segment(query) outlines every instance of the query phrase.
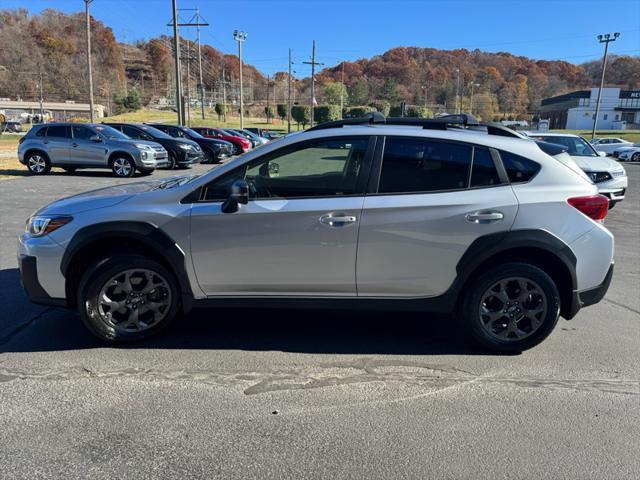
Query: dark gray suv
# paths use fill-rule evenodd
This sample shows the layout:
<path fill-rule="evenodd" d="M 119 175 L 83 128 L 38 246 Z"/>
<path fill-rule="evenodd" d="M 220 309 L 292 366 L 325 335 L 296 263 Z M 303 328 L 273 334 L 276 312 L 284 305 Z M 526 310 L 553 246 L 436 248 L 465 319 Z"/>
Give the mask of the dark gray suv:
<path fill-rule="evenodd" d="M 33 175 L 48 174 L 52 166 L 61 167 L 70 173 L 79 168 L 110 168 L 117 177 L 132 177 L 136 170 L 143 174 L 149 174 L 158 167 L 168 165 L 168 153 L 162 146 L 154 142 L 132 139 L 117 130 L 105 125 L 97 124 L 52 123 L 34 126 L 20 141 L 18 149 L 18 160 L 26 166 Z"/>

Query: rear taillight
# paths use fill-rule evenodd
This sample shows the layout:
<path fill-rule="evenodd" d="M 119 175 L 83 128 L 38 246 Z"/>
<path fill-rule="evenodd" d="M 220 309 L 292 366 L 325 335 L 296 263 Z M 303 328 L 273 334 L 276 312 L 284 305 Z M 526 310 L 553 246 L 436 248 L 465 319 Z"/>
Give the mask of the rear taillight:
<path fill-rule="evenodd" d="M 603 221 L 607 214 L 609 209 L 609 200 L 606 196 L 600 195 L 593 195 L 589 196 L 574 197 L 567 200 L 569 204 L 590 218 L 597 221 Z"/>

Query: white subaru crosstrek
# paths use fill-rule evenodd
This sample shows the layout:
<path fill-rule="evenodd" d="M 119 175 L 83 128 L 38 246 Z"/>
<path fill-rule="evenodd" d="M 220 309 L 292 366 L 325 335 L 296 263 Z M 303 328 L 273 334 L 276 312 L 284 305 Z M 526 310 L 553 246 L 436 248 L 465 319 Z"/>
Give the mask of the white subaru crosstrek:
<path fill-rule="evenodd" d="M 433 119 L 395 119 L 372 113 L 365 118 L 331 122 L 275 141 L 198 176 L 186 176 L 161 181 L 126 183 L 55 201 L 32 214 L 17 247 L 23 285 L 33 302 L 78 309 L 85 326 L 98 337 L 112 342 L 142 339 L 163 330 L 169 323 L 196 306 L 388 309 L 392 311 L 448 312 L 461 322 L 461 329 L 486 348 L 516 352 L 538 344 L 551 333 L 561 315 L 570 320 L 581 308 L 601 301 L 612 279 L 614 238 L 602 223 L 610 202 L 558 146 L 523 138 L 502 126 L 477 124 L 474 118 L 464 115 Z"/>
<path fill-rule="evenodd" d="M 610 209 L 619 201 L 624 200 L 628 182 L 627 174 L 623 166 L 616 161 L 607 157 L 605 153 L 598 153 L 591 144 L 581 137 L 573 134 L 555 133 L 544 133 L 528 132 L 525 134 L 532 138 L 560 145 L 566 148 L 568 153 L 580 168 L 582 168 L 597 186 L 599 192 L 610 199 Z"/>

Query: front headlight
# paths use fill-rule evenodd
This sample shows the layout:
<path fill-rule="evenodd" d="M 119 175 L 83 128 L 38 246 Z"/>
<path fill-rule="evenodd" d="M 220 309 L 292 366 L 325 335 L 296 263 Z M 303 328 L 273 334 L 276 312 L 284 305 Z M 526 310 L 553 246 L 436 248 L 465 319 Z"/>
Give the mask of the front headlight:
<path fill-rule="evenodd" d="M 40 215 L 29 217 L 25 230 L 33 236 L 37 237 L 49 234 L 61 227 L 72 221 L 73 217 L 69 216 L 56 215 L 52 216 Z"/>
<path fill-rule="evenodd" d="M 192 146 L 188 144 L 179 144 L 178 147 L 184 150 L 191 150 L 192 148 Z"/>
<path fill-rule="evenodd" d="M 144 150 L 153 151 L 152 147 L 150 145 L 144 144 L 135 144 L 135 147 L 139 149 Z"/>

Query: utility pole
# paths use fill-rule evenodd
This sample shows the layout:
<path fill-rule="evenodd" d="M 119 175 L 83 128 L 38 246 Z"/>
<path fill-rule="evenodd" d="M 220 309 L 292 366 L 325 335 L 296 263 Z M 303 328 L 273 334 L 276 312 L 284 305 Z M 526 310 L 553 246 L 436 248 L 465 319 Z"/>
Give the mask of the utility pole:
<path fill-rule="evenodd" d="M 426 85 L 422 85 L 421 87 L 424 92 L 424 106 L 426 109 L 427 105 L 427 96 L 428 86 Z"/>
<path fill-rule="evenodd" d="M 470 113 L 473 114 L 473 103 L 474 87 L 477 87 L 481 86 L 477 83 L 473 82 L 471 82 L 470 87 L 471 85 L 470 104 Z"/>
<path fill-rule="evenodd" d="M 39 82 L 39 97 L 40 111 L 41 121 L 44 121 L 44 110 L 43 105 L 44 101 L 43 94 L 43 77 L 44 75 L 42 71 L 36 72 L 31 72 L 22 71 L 18 72 L 13 73 L 24 75 L 29 75 L 38 76 Z M 0 66 L 0 72 L 7 71 L 5 67 Z"/>
<path fill-rule="evenodd" d="M 85 13 L 86 31 L 87 53 L 87 64 L 88 72 L 89 92 L 90 118 L 91 123 L 94 123 L 95 119 L 94 109 L 93 88 L 92 70 L 91 57 L 91 45 L 90 24 L 90 20 L 89 5 L 94 0 L 85 0 Z"/>
<path fill-rule="evenodd" d="M 176 99 L 175 99 L 178 118 L 178 124 L 182 125 L 185 123 L 184 120 L 182 100 L 181 68 L 180 63 L 180 43 L 178 27 L 178 18 L 176 0 L 172 0 L 173 20 L 169 25 L 173 24 L 173 32 L 174 36 L 173 41 L 174 52 L 175 70 L 176 92 Z"/>
<path fill-rule="evenodd" d="M 343 60 L 341 67 L 341 84 L 340 105 L 340 117 L 342 120 L 343 116 L 344 102 L 343 96 L 344 97 L 345 84 L 344 83 L 344 64 L 345 62 Z"/>
<path fill-rule="evenodd" d="M 183 125 L 186 123 L 182 92 L 182 83 L 180 65 L 180 42 L 178 30 L 178 26 L 193 27 L 197 27 L 197 38 L 198 44 L 199 66 L 200 73 L 199 77 L 201 93 L 201 103 L 204 104 L 203 100 L 204 96 L 202 88 L 203 81 L 202 78 L 201 59 L 200 36 L 199 27 L 210 25 L 200 17 L 199 8 L 181 9 L 177 9 L 176 0 L 172 0 L 173 6 L 173 21 L 166 25 L 173 26 L 174 36 L 174 50 L 176 69 L 176 94 L 177 98 L 176 102 L 179 120 L 179 124 Z M 187 23 L 178 23 L 178 11 L 195 11 L 195 13 Z M 204 105 L 201 110 L 204 118 Z M 190 120 L 190 104 L 189 107 L 189 122 Z M 189 91 L 189 86 L 186 87 Z"/>
<path fill-rule="evenodd" d="M 240 119 L 240 129 L 242 130 L 244 127 L 244 114 L 243 93 L 242 54 L 242 43 L 247 39 L 247 33 L 239 30 L 234 30 L 233 34 L 234 38 L 238 43 L 239 69 L 239 85 Z"/>
<path fill-rule="evenodd" d="M 461 112 L 460 100 L 459 96 L 460 80 L 460 71 L 458 67 L 456 70 L 457 74 L 456 93 L 456 113 L 460 114 Z"/>
<path fill-rule="evenodd" d="M 595 137 L 600 106 L 601 95 L 604 84 L 605 75 L 607 58 L 608 54 L 608 47 L 610 42 L 616 41 L 621 34 L 617 32 L 612 35 L 608 33 L 604 35 L 598 35 L 597 38 L 600 43 L 605 43 L 605 48 L 603 60 L 601 79 L 600 85 L 597 97 L 595 115 L 593 121 L 593 125 L 591 139 L 593 141 Z"/>
<path fill-rule="evenodd" d="M 266 109 L 267 123 L 270 123 L 270 116 L 269 112 L 270 100 L 270 75 L 267 75 L 267 107 Z"/>
<path fill-rule="evenodd" d="M 222 76 L 223 96 L 222 100 L 223 108 L 223 121 L 226 122 L 226 86 L 225 71 L 223 67 L 222 72 Z"/>
<path fill-rule="evenodd" d="M 197 21 L 196 25 L 197 31 L 198 62 L 199 72 L 199 81 L 201 96 L 201 117 L 204 121 L 205 117 L 205 105 L 204 107 L 205 94 L 203 81 L 202 68 L 201 44 L 200 37 L 200 19 L 199 8 L 196 8 L 196 17 Z"/>
<path fill-rule="evenodd" d="M 187 63 L 186 76 L 186 92 L 187 100 L 186 104 L 187 116 L 187 121 L 186 123 L 189 128 L 191 125 L 191 116 L 190 99 L 191 101 L 190 92 L 190 82 L 191 84 L 190 74 L 191 52 L 190 48 L 191 46 L 190 42 L 187 42 L 187 55 L 186 59 Z"/>
<path fill-rule="evenodd" d="M 312 70 L 311 79 L 311 113 L 310 126 L 313 127 L 314 125 L 314 107 L 316 102 L 315 93 L 315 65 L 325 65 L 315 61 L 315 40 L 313 40 L 312 47 L 312 55 L 311 62 L 302 62 L 302 63 L 311 65 Z"/>
<path fill-rule="evenodd" d="M 292 97 L 292 88 L 291 90 L 292 79 L 291 77 L 292 73 L 291 64 L 292 66 L 291 53 L 291 48 L 289 48 L 288 69 L 288 97 L 287 120 L 287 130 L 289 134 L 291 131 L 291 119 Z"/>

